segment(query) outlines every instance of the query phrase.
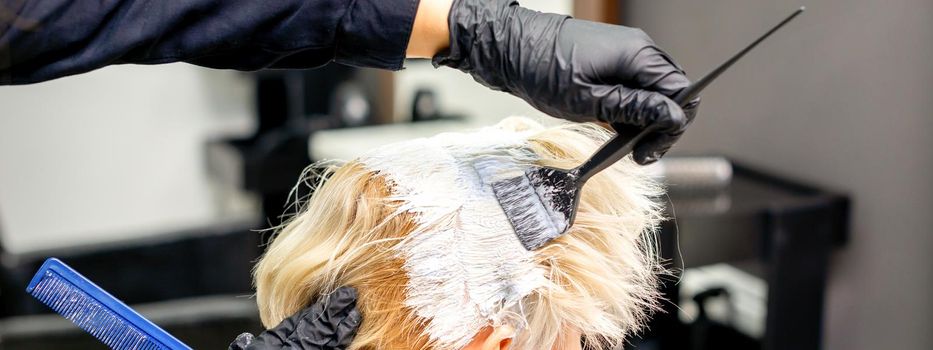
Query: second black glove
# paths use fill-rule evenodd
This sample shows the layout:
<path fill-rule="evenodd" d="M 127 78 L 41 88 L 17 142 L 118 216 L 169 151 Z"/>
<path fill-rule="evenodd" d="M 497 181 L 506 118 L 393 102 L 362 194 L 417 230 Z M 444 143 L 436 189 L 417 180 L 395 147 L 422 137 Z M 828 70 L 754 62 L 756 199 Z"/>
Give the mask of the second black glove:
<path fill-rule="evenodd" d="M 351 287 L 340 287 L 325 298 L 287 318 L 274 328 L 265 331 L 254 337 L 249 333 L 243 333 L 230 345 L 229 350 L 278 350 L 282 349 L 295 350 L 345 350 L 350 346 L 362 321 L 361 315 L 356 307 L 357 297 L 357 291 Z"/>

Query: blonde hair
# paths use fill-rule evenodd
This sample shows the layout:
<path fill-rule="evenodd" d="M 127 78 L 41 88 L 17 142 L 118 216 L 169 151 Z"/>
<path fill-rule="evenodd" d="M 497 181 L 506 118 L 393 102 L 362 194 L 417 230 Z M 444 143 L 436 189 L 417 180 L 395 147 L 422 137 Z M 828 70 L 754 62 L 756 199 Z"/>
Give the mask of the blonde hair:
<path fill-rule="evenodd" d="M 418 228 L 412 213 L 398 210 L 403 203 L 392 196 L 393 185 L 384 175 L 369 169 L 358 160 L 324 169 L 312 196 L 287 223 L 280 228 L 254 272 L 258 304 L 264 325 L 271 328 L 292 314 L 341 286 L 354 286 L 360 294 L 357 305 L 364 319 L 350 349 L 425 349 L 450 350 L 432 341 L 423 330 L 431 320 L 420 318 L 405 303 L 407 278 L 403 259 L 394 249 L 399 242 Z M 657 308 L 657 279 L 662 270 L 656 256 L 655 235 L 662 211 L 656 200 L 662 193 L 661 187 L 628 158 L 593 178 L 584 186 L 576 220 L 570 231 L 533 253 L 535 264 L 545 271 L 547 283 L 520 300 L 523 324 L 515 325 L 520 330 L 511 348 L 533 350 L 550 349 L 568 328 L 579 331 L 591 346 L 617 345 L 642 327 L 650 313 Z M 539 165 L 568 168 L 578 165 L 609 137 L 609 133 L 596 125 L 570 124 L 546 129 L 524 118 L 510 118 L 499 124 L 498 128 L 515 131 L 531 130 L 528 144 L 539 160 Z"/>

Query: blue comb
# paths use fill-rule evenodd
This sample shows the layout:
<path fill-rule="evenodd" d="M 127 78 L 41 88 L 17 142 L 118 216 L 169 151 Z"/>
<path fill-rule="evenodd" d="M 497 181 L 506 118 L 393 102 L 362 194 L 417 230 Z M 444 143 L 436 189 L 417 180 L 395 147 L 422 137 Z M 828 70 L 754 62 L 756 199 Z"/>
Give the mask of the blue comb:
<path fill-rule="evenodd" d="M 126 305 L 56 258 L 48 258 L 35 275 L 25 291 L 111 348 L 117 350 L 131 349 L 142 350 L 190 350 L 191 348 L 140 315 Z"/>

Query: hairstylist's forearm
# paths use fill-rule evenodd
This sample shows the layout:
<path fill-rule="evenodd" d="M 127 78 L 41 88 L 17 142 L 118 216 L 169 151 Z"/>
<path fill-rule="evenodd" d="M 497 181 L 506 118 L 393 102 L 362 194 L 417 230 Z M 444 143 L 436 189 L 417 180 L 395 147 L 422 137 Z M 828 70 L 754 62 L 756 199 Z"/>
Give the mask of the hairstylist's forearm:
<path fill-rule="evenodd" d="M 452 4 L 452 0 L 421 0 L 415 18 L 411 36 L 407 48 L 406 55 L 410 58 L 431 58 L 449 46 L 449 35 L 448 17 Z"/>
<path fill-rule="evenodd" d="M 397 70 L 402 68 L 418 0 L 270 0 L 168 0 L 148 1 L 126 0 L 0 0 L 0 85 L 33 83 L 86 72 L 112 64 L 160 64 L 180 61 L 213 68 L 247 70 L 270 68 L 302 69 L 319 67 L 333 61 L 347 65 Z M 423 0 L 426 6 L 437 0 Z"/>

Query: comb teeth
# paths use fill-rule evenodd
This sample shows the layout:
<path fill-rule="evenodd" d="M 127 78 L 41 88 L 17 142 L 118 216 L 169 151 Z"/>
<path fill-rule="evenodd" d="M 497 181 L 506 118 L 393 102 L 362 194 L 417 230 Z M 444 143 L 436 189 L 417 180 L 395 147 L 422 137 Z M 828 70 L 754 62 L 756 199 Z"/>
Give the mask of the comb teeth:
<path fill-rule="evenodd" d="M 153 350 L 168 349 L 153 339 L 83 291 L 52 271 L 46 271 L 42 278 L 31 292 L 34 297 L 55 311 L 111 348 L 117 350 Z"/>

